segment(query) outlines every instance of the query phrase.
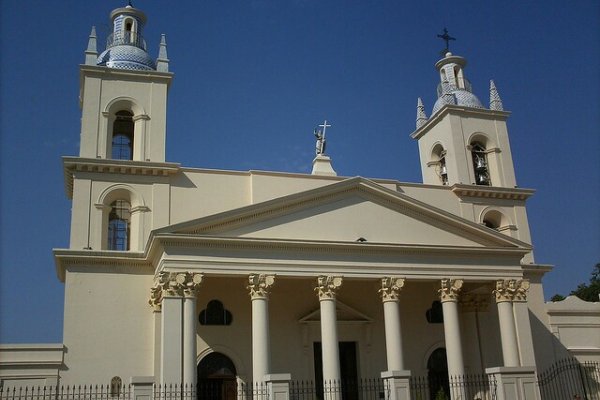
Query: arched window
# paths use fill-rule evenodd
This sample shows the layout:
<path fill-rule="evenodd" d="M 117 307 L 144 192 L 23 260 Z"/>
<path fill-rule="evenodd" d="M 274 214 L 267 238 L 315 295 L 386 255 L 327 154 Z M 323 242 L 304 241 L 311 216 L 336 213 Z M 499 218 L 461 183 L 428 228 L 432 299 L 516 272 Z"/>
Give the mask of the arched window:
<path fill-rule="evenodd" d="M 114 250 L 125 251 L 130 249 L 130 210 L 131 208 L 130 203 L 125 200 L 116 200 L 111 205 L 108 221 L 108 250 Z"/>
<path fill-rule="evenodd" d="M 111 379 L 110 386 L 110 396 L 113 397 L 119 397 L 121 393 L 122 385 L 122 380 L 120 377 L 116 376 Z"/>
<path fill-rule="evenodd" d="M 133 149 L 134 129 L 133 114 L 128 111 L 120 111 L 115 114 L 115 120 L 113 125 L 112 146 L 112 159 L 127 160 L 133 160 Z"/>
<path fill-rule="evenodd" d="M 222 303 L 218 300 L 212 300 L 208 302 L 206 309 L 202 310 L 199 315 L 199 321 L 201 325 L 230 325 L 232 321 L 232 314 L 229 310 L 225 309 Z"/>
<path fill-rule="evenodd" d="M 475 179 L 475 184 L 480 185 L 491 185 L 487 160 L 486 149 L 484 145 L 478 142 L 471 143 L 471 149 L 473 164 Z"/>
<path fill-rule="evenodd" d="M 440 180 L 443 185 L 448 185 L 448 173 L 446 163 L 446 152 L 441 144 L 436 144 L 432 151 L 432 161 L 430 165 L 434 165 L 436 169 L 435 170 Z"/>

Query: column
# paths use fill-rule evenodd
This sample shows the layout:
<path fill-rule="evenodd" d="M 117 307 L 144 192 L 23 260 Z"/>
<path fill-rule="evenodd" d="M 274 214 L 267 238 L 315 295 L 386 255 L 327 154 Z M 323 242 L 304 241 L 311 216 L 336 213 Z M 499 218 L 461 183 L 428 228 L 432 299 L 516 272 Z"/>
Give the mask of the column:
<path fill-rule="evenodd" d="M 249 277 L 249 285 L 246 287 L 249 289 L 252 303 L 252 348 L 253 382 L 263 382 L 266 375 L 270 374 L 270 348 L 269 325 L 268 299 L 270 288 L 274 283 L 275 279 L 274 275 L 256 274 L 251 274 Z"/>
<path fill-rule="evenodd" d="M 509 367 L 515 367 L 520 366 L 519 349 L 513 307 L 513 300 L 521 298 L 526 298 L 526 292 L 529 287 L 529 282 L 526 280 L 520 280 L 511 279 L 507 280 L 497 280 L 495 290 L 493 291 L 497 304 L 501 338 L 504 366 Z"/>
<path fill-rule="evenodd" d="M 155 284 L 151 289 L 150 304 L 155 310 L 161 309 L 160 380 L 162 384 L 191 384 L 195 383 L 196 367 L 196 360 L 195 299 L 193 295 L 202 281 L 202 274 L 186 272 L 169 272 L 163 271 L 158 274 Z"/>
<path fill-rule="evenodd" d="M 399 297 L 400 291 L 404 285 L 405 281 L 403 278 L 389 277 L 384 277 L 381 282 L 383 286 L 379 290 L 383 302 L 386 346 L 387 364 L 388 371 L 404 371 L 404 364 L 402 348 L 401 329 L 399 307 Z"/>
<path fill-rule="evenodd" d="M 198 273 L 185 273 L 185 277 L 183 293 L 183 383 L 194 388 L 197 380 L 197 365 L 196 361 L 197 355 L 197 332 L 196 328 L 197 318 L 196 308 L 197 296 L 197 292 L 203 279 L 203 275 Z"/>
<path fill-rule="evenodd" d="M 326 399 L 336 399 L 341 397 L 341 391 L 339 385 L 341 377 L 339 358 L 339 349 L 337 329 L 336 300 L 336 293 L 342 284 L 342 277 L 338 276 L 319 276 L 315 290 L 318 294 L 320 304 L 322 355 L 323 371 L 324 393 Z"/>
<path fill-rule="evenodd" d="M 450 377 L 455 376 L 463 377 L 464 373 L 464 366 L 461 341 L 461 337 L 457 303 L 460 291 L 463 284 L 463 279 L 441 279 L 441 289 L 438 291 L 440 295 L 440 300 L 442 303 L 444 322 L 444 331 L 446 348 L 448 365 L 448 372 Z"/>

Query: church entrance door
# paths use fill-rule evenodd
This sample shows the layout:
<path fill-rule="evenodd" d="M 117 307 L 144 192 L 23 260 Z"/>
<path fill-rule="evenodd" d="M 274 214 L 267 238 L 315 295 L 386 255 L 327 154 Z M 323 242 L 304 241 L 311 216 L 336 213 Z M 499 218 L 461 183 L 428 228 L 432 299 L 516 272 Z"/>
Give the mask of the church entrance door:
<path fill-rule="evenodd" d="M 441 391 L 445 394 L 446 398 L 450 398 L 449 382 L 448 373 L 447 357 L 445 348 L 438 348 L 432 352 L 427 362 L 428 374 L 428 379 L 430 395 L 430 399 L 434 400 L 439 392 Z"/>
<path fill-rule="evenodd" d="M 198 387 L 197 390 L 197 400 L 237 400 L 237 386 L 235 365 L 228 357 L 221 353 L 214 352 L 209 354 L 200 361 L 197 368 Z"/>
<path fill-rule="evenodd" d="M 339 355 L 341 378 L 341 392 L 343 400 L 358 400 L 358 369 L 357 346 L 357 342 L 339 342 Z M 321 342 L 314 342 L 314 360 L 315 380 L 317 395 L 320 399 L 323 399 L 324 388 L 322 364 L 322 346 Z M 325 387 L 339 388 L 339 383 L 331 383 L 327 382 Z"/>

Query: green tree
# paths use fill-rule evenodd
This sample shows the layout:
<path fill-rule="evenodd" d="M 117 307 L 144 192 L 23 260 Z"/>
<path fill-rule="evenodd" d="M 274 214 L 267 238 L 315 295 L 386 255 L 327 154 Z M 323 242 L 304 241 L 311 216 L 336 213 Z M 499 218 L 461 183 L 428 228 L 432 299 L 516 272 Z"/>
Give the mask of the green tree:
<path fill-rule="evenodd" d="M 590 280 L 588 284 L 583 283 L 577 286 L 578 287 L 569 294 L 579 297 L 582 300 L 592 302 L 596 302 L 600 301 L 600 263 L 597 263 L 594 268 L 592 272 Z"/>

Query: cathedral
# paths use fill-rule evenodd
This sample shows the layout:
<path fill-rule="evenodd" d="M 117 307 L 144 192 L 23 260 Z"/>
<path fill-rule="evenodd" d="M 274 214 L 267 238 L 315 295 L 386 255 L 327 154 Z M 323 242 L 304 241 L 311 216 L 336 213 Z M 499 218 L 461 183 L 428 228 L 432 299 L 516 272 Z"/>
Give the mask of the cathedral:
<path fill-rule="evenodd" d="M 568 354 L 596 360 L 600 357 L 600 344 L 593 334 L 576 336 L 577 346 L 570 346 L 555 335 L 565 313 L 555 310 L 553 321 L 544 300 L 541 279 L 552 267 L 535 263 L 525 203 L 535 191 L 517 187 L 507 125 L 508 113 L 492 80 L 485 105 L 475 94 L 467 77 L 465 57 L 448 52 L 434 65 L 439 74 L 436 102 L 430 112 L 417 100 L 416 127 L 411 136 L 418 144 L 423 182 L 409 183 L 386 179 L 338 176 L 325 147 L 327 120 L 315 132 L 317 143 L 311 174 L 273 172 L 208 170 L 165 160 L 167 100 L 172 79 L 165 37 L 161 38 L 157 60 L 150 57 L 142 32 L 147 18 L 141 10 L 128 6 L 111 11 L 112 31 L 100 53 L 93 28 L 80 72 L 81 137 L 79 155 L 63 157 L 65 183 L 72 208 L 69 249 L 54 249 L 57 277 L 65 286 L 63 346 L 46 349 L 51 362 L 31 361 L 46 381 L 63 384 L 133 382 L 192 385 L 205 380 L 242 383 L 299 381 L 336 382 L 346 379 L 382 378 L 392 386 L 390 398 L 409 399 L 409 377 L 438 375 L 453 377 L 480 374 L 493 375 L 504 398 L 539 399 L 535 374 Z M 588 314 L 600 321 L 600 311 L 595 305 Z"/>

